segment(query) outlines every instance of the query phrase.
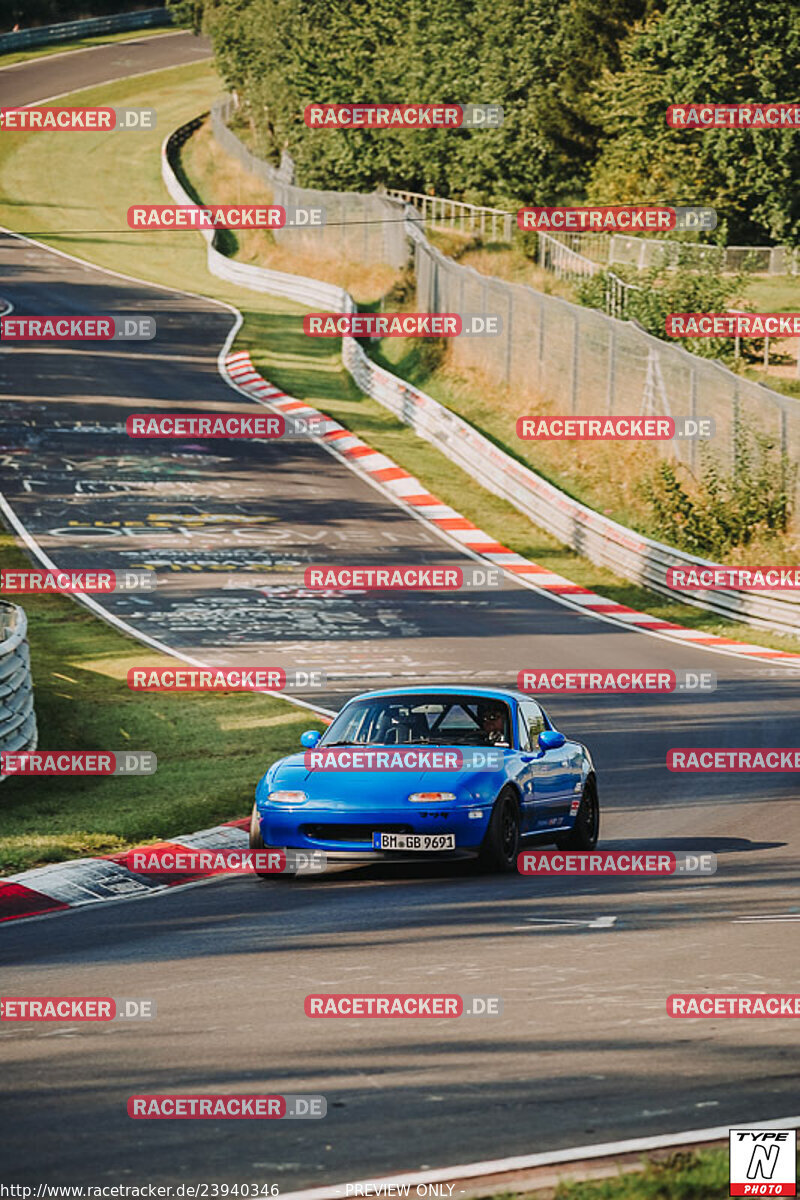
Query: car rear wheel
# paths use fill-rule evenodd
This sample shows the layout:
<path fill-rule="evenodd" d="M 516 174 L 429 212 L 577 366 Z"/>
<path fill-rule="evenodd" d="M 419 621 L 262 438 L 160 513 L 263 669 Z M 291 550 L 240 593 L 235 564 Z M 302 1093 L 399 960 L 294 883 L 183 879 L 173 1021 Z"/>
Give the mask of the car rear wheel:
<path fill-rule="evenodd" d="M 520 813 L 518 800 L 512 789 L 506 787 L 500 793 L 495 802 L 489 824 L 481 846 L 479 857 L 479 865 L 482 870 L 501 873 L 516 871 L 516 863 L 520 842 Z"/>
<path fill-rule="evenodd" d="M 580 804 L 572 830 L 563 837 L 556 839 L 557 849 L 569 851 L 587 851 L 595 848 L 599 835 L 599 803 L 597 787 L 594 777 L 590 777 L 585 783 Z"/>
<path fill-rule="evenodd" d="M 269 849 L 264 842 L 261 833 L 257 806 L 254 805 L 252 813 L 249 834 L 249 841 L 250 849 L 258 850 Z M 295 873 L 291 872 L 276 873 L 256 870 L 255 873 L 261 877 L 279 881 L 286 881 L 292 879 Z"/>

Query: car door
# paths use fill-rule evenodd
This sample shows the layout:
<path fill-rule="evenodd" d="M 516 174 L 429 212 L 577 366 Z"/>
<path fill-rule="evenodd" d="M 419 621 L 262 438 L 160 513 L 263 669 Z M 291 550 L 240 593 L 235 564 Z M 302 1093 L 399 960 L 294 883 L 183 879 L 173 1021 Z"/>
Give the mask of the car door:
<path fill-rule="evenodd" d="M 513 768 L 509 762 L 509 776 L 513 778 L 519 788 L 521 796 L 520 831 L 523 835 L 532 832 L 534 827 L 536 799 L 534 783 L 535 775 L 535 754 L 530 747 L 527 726 L 520 706 L 516 710 L 517 734 L 517 749 L 513 755 Z"/>
<path fill-rule="evenodd" d="M 562 747 L 541 752 L 538 743 L 538 734 L 547 728 L 547 723 L 539 705 L 531 699 L 525 699 L 519 706 L 532 758 L 530 765 L 530 822 L 525 832 L 540 833 L 563 824 L 568 820 L 572 795 L 572 769 L 568 742 Z"/>

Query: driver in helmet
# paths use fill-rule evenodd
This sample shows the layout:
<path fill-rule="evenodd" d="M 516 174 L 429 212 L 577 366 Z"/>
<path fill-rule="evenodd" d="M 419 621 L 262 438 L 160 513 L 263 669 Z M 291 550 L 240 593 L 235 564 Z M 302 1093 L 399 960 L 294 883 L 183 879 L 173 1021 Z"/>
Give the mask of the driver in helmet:
<path fill-rule="evenodd" d="M 477 712 L 479 724 L 489 744 L 503 743 L 508 744 L 506 711 L 503 705 L 496 701 L 489 700 L 478 703 Z"/>

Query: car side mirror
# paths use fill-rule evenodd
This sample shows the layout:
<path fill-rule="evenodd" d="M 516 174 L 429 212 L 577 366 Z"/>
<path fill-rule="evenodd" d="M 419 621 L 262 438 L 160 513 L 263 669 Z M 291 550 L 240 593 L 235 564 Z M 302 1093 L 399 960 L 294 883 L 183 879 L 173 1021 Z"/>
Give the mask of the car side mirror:
<path fill-rule="evenodd" d="M 540 749 L 543 753 L 549 750 L 559 749 L 566 744 L 566 737 L 560 732 L 553 729 L 541 731 L 538 736 L 538 744 Z"/>
<path fill-rule="evenodd" d="M 300 740 L 303 747 L 307 749 L 314 749 L 319 742 L 322 735 L 320 731 L 315 730 L 311 730 L 303 733 Z"/>

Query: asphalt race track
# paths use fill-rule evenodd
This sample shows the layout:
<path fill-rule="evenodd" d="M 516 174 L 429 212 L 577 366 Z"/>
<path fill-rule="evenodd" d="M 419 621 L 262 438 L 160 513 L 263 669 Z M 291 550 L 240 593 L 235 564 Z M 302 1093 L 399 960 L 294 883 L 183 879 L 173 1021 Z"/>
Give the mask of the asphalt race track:
<path fill-rule="evenodd" d="M 21 106 L 48 98 L 62 95 L 79 87 L 89 87 L 138 74 L 210 58 L 211 48 L 207 39 L 182 31 L 126 40 L 75 52 L 67 52 L 28 60 L 0 71 L 0 91 L 4 106 Z"/>
<path fill-rule="evenodd" d="M 784 670 L 679 646 L 582 615 L 510 580 L 500 589 L 456 595 L 316 598 L 302 594 L 302 568 L 323 561 L 383 564 L 464 562 L 462 554 L 312 441 L 210 443 L 133 441 L 123 433 L 126 415 L 149 410 L 235 411 L 250 403 L 221 379 L 215 360 L 234 320 L 228 310 L 209 302 L 117 279 L 5 234 L 0 237 L 0 291 L 21 315 L 147 312 L 159 320 L 157 341 L 101 346 L 11 346 L 0 355 L 0 492 L 58 567 L 154 568 L 168 580 L 156 594 L 103 601 L 136 631 L 208 663 L 323 667 L 329 683 L 311 699 L 332 707 L 363 688 L 392 681 L 514 682 L 520 667 L 643 667 L 715 670 L 719 689 L 711 695 L 543 698 L 556 724 L 585 741 L 596 759 L 603 807 L 602 847 L 714 851 L 720 862 L 716 878 L 694 880 L 482 878 L 465 865 L 344 869 L 287 884 L 231 878 L 143 899 L 0 926 L 3 994 L 153 997 L 158 1018 L 141 1024 L 1 1025 L 5 1182 L 120 1183 L 269 1180 L 283 1189 L 722 1124 L 751 1124 L 797 1111 L 796 1040 L 788 1020 L 670 1020 L 664 1013 L 668 994 L 701 990 L 793 992 L 798 988 L 797 784 L 793 776 L 675 775 L 663 765 L 670 746 L 790 746 L 797 741 L 800 682 Z M 0 73 L 5 104 L 19 104 L 89 83 L 201 57 L 198 41 L 179 35 L 82 52 Z M 322 1121 L 130 1121 L 125 1102 L 133 1093 L 288 1092 L 326 1095 L 329 1115 Z M 448 992 L 503 997 L 501 1017 L 422 1021 L 311 1021 L 302 1012 L 306 992 Z"/>

